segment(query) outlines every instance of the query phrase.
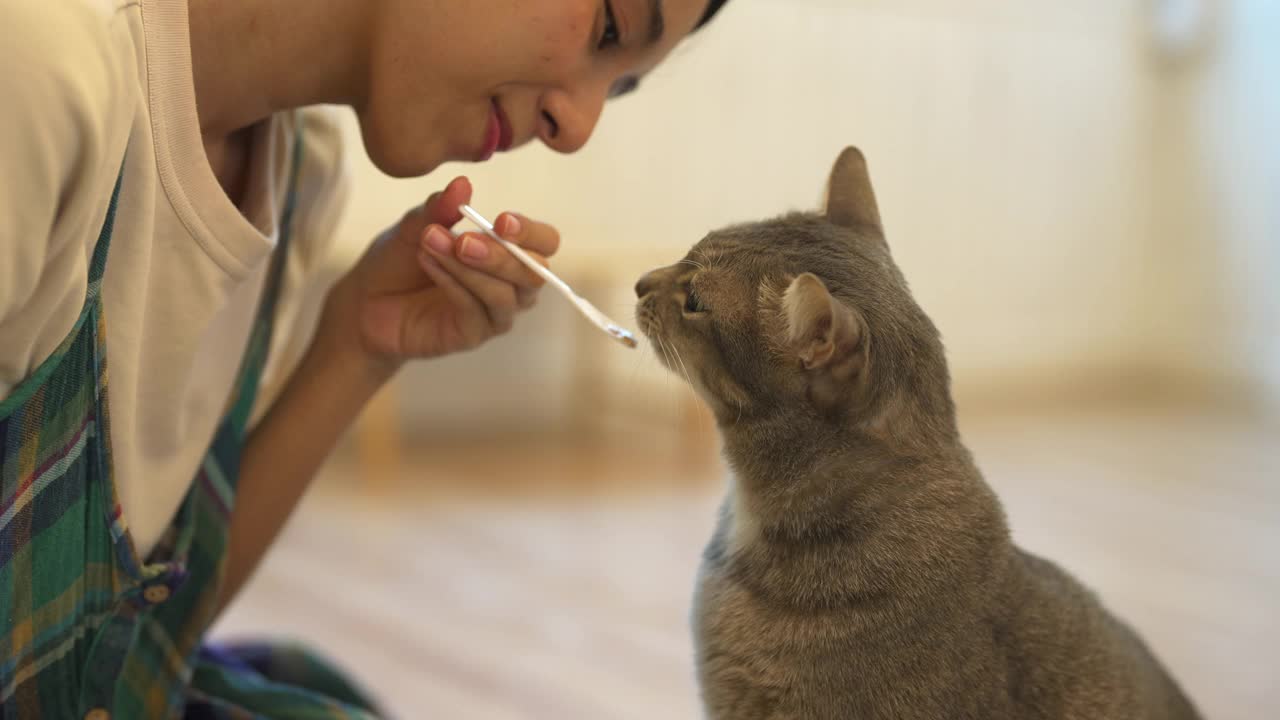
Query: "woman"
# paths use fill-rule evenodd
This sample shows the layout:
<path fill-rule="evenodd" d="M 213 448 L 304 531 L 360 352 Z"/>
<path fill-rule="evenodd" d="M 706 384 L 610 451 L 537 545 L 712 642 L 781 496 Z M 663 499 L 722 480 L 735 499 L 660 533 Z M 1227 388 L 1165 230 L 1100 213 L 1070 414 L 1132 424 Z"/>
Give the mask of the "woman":
<path fill-rule="evenodd" d="M 377 240 L 309 316 L 305 290 L 342 197 L 341 149 L 333 124 L 313 104 L 347 104 L 357 112 L 366 151 L 381 170 L 396 176 L 422 176 L 448 160 L 486 161 L 496 152 L 537 140 L 566 154 L 585 145 L 608 97 L 629 91 L 687 35 L 713 17 L 725 0 L 185 0 L 69 0 L 4 4 L 0 128 L 4 210 L 0 218 L 0 640 L 0 717 L 357 717 L 371 711 L 369 702 L 335 673 L 304 655 L 245 649 L 215 652 L 201 646 L 202 635 L 257 565 L 333 444 L 371 395 L 406 361 L 468 350 L 509 329 L 517 312 L 533 303 L 540 281 L 491 240 L 448 232 L 473 190 L 457 177 Z M 498 232 L 545 258 L 557 251 L 556 229 L 521 214 L 498 216 Z M 285 352 L 297 337 L 309 338 L 298 353 Z"/>

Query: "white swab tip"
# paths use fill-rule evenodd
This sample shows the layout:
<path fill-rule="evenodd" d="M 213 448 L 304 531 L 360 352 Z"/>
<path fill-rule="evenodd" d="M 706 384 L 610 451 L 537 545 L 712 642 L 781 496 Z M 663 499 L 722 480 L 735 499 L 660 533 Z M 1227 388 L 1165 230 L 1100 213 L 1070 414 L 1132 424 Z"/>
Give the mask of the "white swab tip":
<path fill-rule="evenodd" d="M 627 347 L 633 349 L 639 346 L 634 336 L 627 330 L 616 325 L 610 324 L 606 330 L 608 334 Z"/>

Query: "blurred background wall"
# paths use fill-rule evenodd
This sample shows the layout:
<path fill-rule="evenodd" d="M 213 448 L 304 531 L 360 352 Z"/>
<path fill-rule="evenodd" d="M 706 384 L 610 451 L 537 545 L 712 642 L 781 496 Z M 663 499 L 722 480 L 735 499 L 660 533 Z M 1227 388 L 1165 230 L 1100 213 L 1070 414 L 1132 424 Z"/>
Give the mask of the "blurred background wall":
<path fill-rule="evenodd" d="M 481 166 L 451 166 L 422 181 L 395 181 L 381 176 L 359 152 L 353 117 L 349 123 L 357 181 L 341 230 L 337 262 L 346 264 L 381 228 L 457 173 L 473 178 L 481 211 L 519 210 L 558 224 L 565 242 L 554 266 L 612 315 L 630 321 L 630 287 L 644 270 L 676 260 L 710 228 L 818 205 L 828 169 L 840 147 L 856 143 L 868 155 L 892 246 L 919 300 L 944 332 L 959 396 L 981 399 L 1110 392 L 1229 394 L 1280 403 L 1280 300 L 1272 280 L 1280 266 L 1278 96 L 1277 4 L 1265 0 L 1207 1 L 1025 0 L 736 0 L 711 32 L 695 38 L 644 83 L 644 92 L 613 103 L 587 150 L 565 159 L 533 146 Z M 550 294 L 498 350 L 415 367 L 401 378 L 399 412 L 410 431 L 555 425 L 584 410 L 604 414 L 673 413 L 669 381 L 654 363 L 617 350 L 586 330 L 561 298 Z M 596 380 L 595 406 L 575 397 L 587 375 Z"/>

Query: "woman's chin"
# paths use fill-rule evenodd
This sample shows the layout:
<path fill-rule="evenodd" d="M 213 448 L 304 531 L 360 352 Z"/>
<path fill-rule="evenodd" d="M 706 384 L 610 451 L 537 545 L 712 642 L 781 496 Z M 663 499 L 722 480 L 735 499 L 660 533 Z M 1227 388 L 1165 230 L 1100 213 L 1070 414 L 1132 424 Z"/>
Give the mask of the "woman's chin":
<path fill-rule="evenodd" d="M 365 150 L 370 160 L 382 173 L 395 178 L 413 178 L 425 176 L 446 162 L 455 159 L 447 156 L 443 149 L 425 143 L 415 144 L 406 141 L 407 135 L 396 136 L 391 134 L 372 131 L 366 126 L 362 125 L 362 138 Z"/>

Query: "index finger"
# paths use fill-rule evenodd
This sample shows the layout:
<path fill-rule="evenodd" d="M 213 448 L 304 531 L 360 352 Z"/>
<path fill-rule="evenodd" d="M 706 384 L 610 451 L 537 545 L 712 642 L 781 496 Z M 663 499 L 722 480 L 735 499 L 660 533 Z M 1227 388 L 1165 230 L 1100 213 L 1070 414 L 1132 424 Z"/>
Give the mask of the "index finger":
<path fill-rule="evenodd" d="M 473 190 L 469 179 L 464 176 L 459 176 L 450 182 L 442 191 L 432 194 L 427 200 L 424 206 L 424 212 L 427 224 L 438 224 L 448 228 L 458 223 L 464 217 L 458 209 L 460 205 L 470 203 Z"/>
<path fill-rule="evenodd" d="M 540 287 L 544 282 L 543 278 L 529 268 L 513 253 L 484 234 L 473 232 L 465 232 L 459 235 L 458 257 L 466 264 L 514 285 L 531 288 Z M 536 250 L 525 248 L 517 248 L 543 267 L 549 267 L 546 259 Z"/>

